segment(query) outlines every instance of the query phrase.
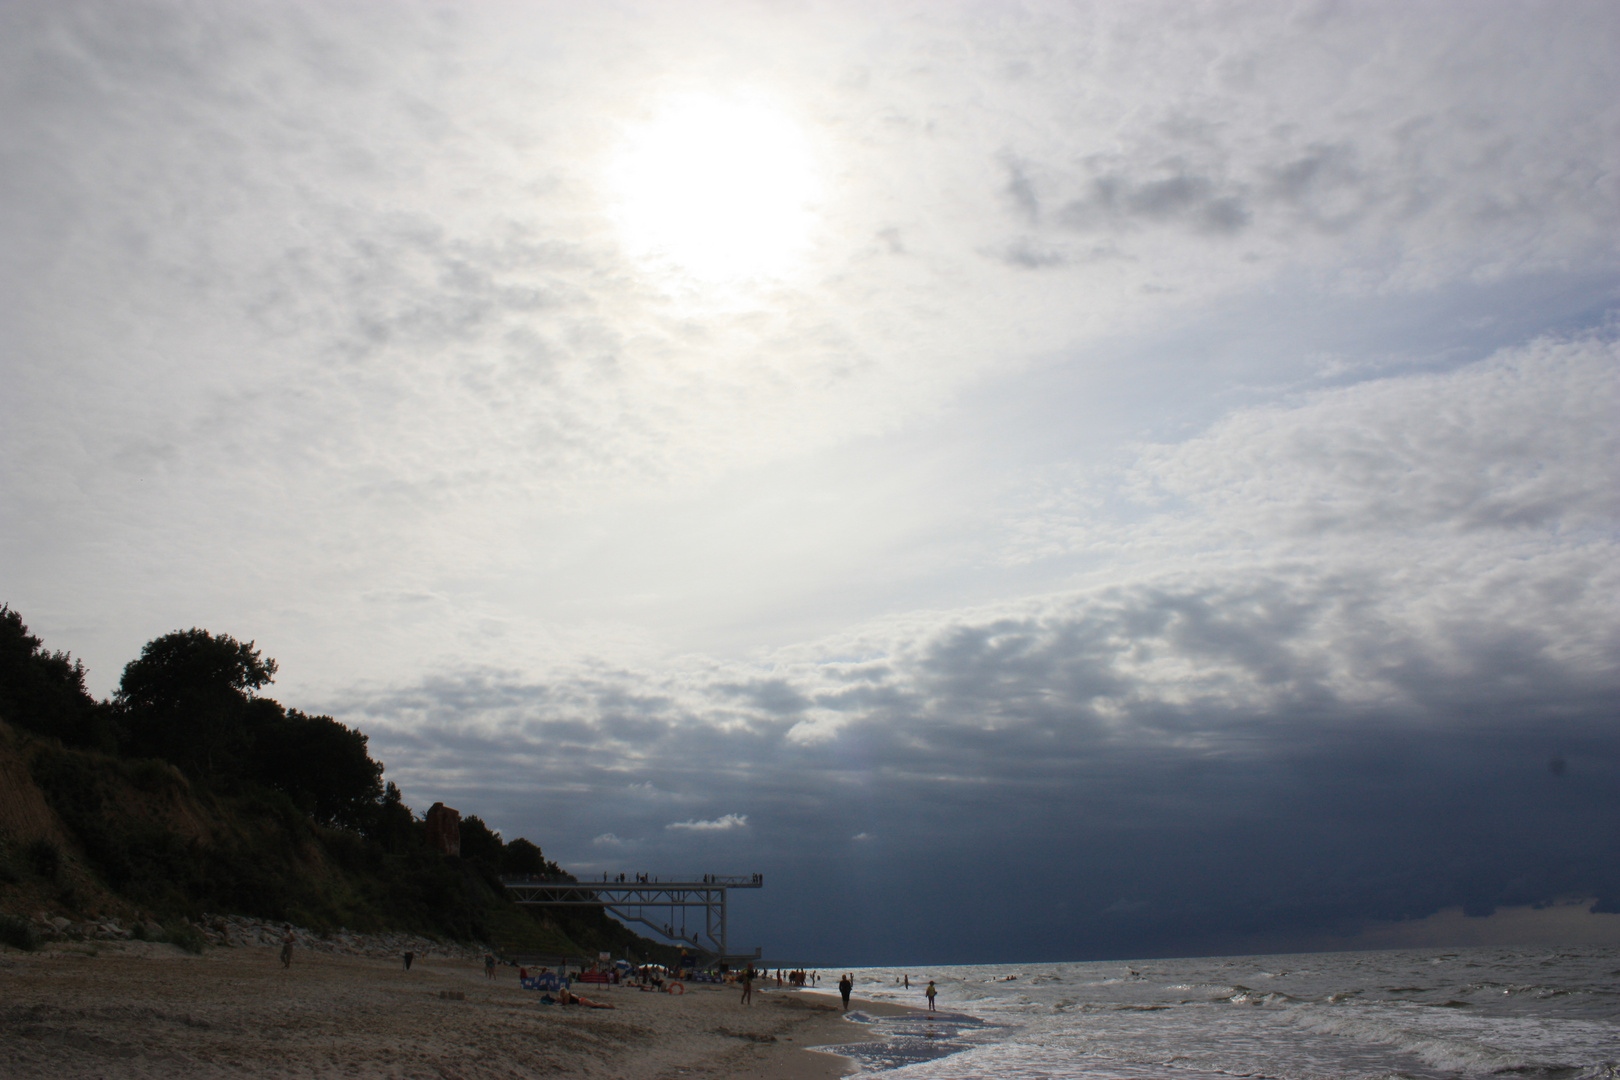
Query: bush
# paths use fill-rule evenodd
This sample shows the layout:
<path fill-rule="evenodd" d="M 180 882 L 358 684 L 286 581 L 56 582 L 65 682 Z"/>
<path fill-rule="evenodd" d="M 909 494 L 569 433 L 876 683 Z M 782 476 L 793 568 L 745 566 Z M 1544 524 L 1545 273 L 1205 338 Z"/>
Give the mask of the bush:
<path fill-rule="evenodd" d="M 25 951 L 31 951 L 39 945 L 39 939 L 32 925 L 23 919 L 12 916 L 0 916 L 0 942 Z"/>
<path fill-rule="evenodd" d="M 188 952 L 200 955 L 206 946 L 206 941 L 198 930 L 188 922 L 175 922 L 164 927 L 164 940 Z"/>
<path fill-rule="evenodd" d="M 176 767 L 160 759 L 144 758 L 122 763 L 121 770 L 130 783 L 138 789 L 149 794 L 163 794 L 168 792 L 189 790 L 190 784 Z"/>

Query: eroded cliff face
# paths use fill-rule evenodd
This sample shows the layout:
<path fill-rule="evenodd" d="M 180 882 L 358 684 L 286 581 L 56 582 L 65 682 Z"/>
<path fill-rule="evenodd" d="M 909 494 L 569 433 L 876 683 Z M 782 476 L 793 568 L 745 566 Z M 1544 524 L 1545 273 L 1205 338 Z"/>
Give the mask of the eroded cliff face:
<path fill-rule="evenodd" d="M 59 926 L 64 919 L 76 924 L 108 919 L 129 922 L 149 918 L 142 905 L 109 886 L 102 861 L 127 857 L 121 837 L 130 832 L 171 837 L 177 845 L 202 839 L 210 833 L 203 813 L 189 797 L 189 786 L 176 770 L 160 762 L 123 763 L 93 752 L 71 750 L 0 723 L 0 911 Z"/>
<path fill-rule="evenodd" d="M 515 906 L 489 870 L 456 855 L 456 812 L 437 805 L 408 850 L 392 851 L 358 833 L 321 826 L 285 794 L 241 782 L 208 787 L 163 760 L 119 758 L 71 747 L 0 722 L 0 916 L 24 920 L 36 938 L 124 939 L 133 936 L 197 946 L 233 944 L 217 920 L 236 916 L 258 924 L 303 927 L 312 935 L 409 934 L 560 955 L 592 955 L 601 948 L 632 948 L 638 956 L 657 955 L 657 947 L 596 912 L 573 912 L 565 922 Z"/>
<path fill-rule="evenodd" d="M 21 919 L 37 939 L 113 939 L 135 937 L 228 945 L 215 921 L 234 916 L 321 933 L 410 934 L 585 955 L 550 919 L 537 919 L 512 905 L 500 887 L 467 861 L 421 844 L 406 853 L 389 853 L 356 833 L 319 826 L 284 794 L 245 784 L 215 789 L 195 785 L 173 764 L 155 759 L 126 760 L 68 746 L 0 722 L 0 916 Z M 441 830 L 454 835 L 455 820 L 440 807 Z"/>
<path fill-rule="evenodd" d="M 50 747 L 0 721 L 0 913 L 36 918 L 47 917 L 58 919 L 95 914 L 133 916 L 133 907 L 105 888 L 90 866 L 73 832 L 53 809 L 32 768 L 37 753 Z"/>
<path fill-rule="evenodd" d="M 0 913 L 37 918 L 41 912 L 78 922 L 93 918 L 149 919 L 153 911 L 177 913 L 214 903 L 279 915 L 291 904 L 317 908 L 345 891 L 341 872 L 332 864 L 314 828 L 271 800 L 230 800 L 197 790 L 174 765 L 153 759 L 123 760 L 38 737 L 0 722 Z"/>
<path fill-rule="evenodd" d="M 42 791 L 32 777 L 19 745 L 19 735 L 7 724 L 0 720 L 0 842 L 27 845 L 42 840 L 60 845 L 67 842 L 60 821 L 51 810 Z"/>

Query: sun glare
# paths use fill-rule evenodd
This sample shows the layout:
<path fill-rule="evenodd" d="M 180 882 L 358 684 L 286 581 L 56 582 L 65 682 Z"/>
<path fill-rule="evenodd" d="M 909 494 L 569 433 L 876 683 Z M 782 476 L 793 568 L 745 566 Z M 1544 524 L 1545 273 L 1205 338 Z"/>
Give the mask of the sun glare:
<path fill-rule="evenodd" d="M 813 216 L 810 204 L 816 190 L 813 164 L 807 140 L 789 116 L 763 102 L 696 95 L 672 100 L 645 126 L 632 132 L 612 171 L 620 223 L 631 251 L 640 260 L 708 285 L 785 277 L 806 248 Z"/>

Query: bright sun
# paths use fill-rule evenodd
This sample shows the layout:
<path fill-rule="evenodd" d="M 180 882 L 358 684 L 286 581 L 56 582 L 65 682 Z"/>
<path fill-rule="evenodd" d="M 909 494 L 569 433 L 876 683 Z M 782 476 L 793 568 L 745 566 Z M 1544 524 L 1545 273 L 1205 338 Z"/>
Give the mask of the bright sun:
<path fill-rule="evenodd" d="M 815 176 L 808 142 L 788 115 L 754 100 L 692 95 L 671 100 L 646 126 L 632 132 L 612 171 L 620 223 L 633 254 L 639 259 L 710 285 L 785 277 L 807 246 L 813 217 L 810 205 L 815 193 Z"/>

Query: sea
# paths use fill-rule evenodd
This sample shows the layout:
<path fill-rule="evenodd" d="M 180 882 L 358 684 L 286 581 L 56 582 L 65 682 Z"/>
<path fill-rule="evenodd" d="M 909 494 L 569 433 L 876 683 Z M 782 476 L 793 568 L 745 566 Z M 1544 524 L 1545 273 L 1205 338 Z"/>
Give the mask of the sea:
<path fill-rule="evenodd" d="M 854 969 L 855 997 L 925 1008 L 923 988 L 933 978 L 938 992 L 936 1013 L 885 1018 L 852 1009 L 849 1018 L 868 1025 L 878 1041 L 819 1048 L 853 1058 L 859 1075 L 881 1075 L 884 1080 L 1227 1080 L 1236 1076 L 1288 1080 L 1448 1080 L 1456 1078 L 1620 1078 L 1620 948 L 1603 946 L 1553 949 L 1468 948 L 1106 962 Z M 818 992 L 827 992 L 842 972 L 821 971 Z"/>

